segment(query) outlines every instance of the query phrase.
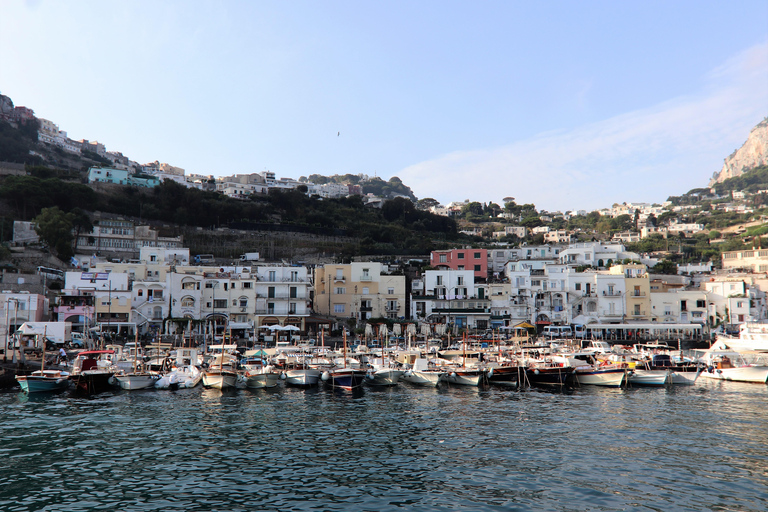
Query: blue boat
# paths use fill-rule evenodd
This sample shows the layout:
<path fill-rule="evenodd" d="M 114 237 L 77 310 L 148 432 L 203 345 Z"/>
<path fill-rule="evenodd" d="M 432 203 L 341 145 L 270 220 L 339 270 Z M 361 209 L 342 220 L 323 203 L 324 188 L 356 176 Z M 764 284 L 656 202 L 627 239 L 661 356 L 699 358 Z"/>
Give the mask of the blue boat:
<path fill-rule="evenodd" d="M 69 376 L 68 372 L 57 370 L 39 370 L 27 375 L 17 375 L 16 379 L 21 387 L 21 391 L 25 393 L 54 392 L 64 390 L 69 386 Z"/>

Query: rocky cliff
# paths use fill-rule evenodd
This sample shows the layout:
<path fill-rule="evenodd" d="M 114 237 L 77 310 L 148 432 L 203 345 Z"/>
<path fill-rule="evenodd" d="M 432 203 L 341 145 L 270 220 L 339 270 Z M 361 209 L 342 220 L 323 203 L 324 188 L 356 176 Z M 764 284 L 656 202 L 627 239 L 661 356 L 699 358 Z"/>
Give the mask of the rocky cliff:
<path fill-rule="evenodd" d="M 722 169 L 718 172 L 714 173 L 709 185 L 710 187 L 716 183 L 721 182 L 739 175 L 756 167 L 768 164 L 768 117 L 752 129 L 747 140 L 742 147 L 734 151 L 731 155 L 726 158 Z"/>

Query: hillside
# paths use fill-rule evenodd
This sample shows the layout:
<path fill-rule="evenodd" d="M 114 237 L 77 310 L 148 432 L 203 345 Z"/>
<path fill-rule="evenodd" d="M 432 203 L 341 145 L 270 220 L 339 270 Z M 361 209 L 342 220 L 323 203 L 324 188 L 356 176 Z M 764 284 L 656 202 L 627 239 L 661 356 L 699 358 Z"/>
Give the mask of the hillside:
<path fill-rule="evenodd" d="M 751 130 L 747 140 L 744 144 L 725 159 L 722 169 L 714 174 L 709 184 L 710 187 L 729 179 L 737 177 L 745 172 L 760 166 L 768 165 L 768 116 Z"/>

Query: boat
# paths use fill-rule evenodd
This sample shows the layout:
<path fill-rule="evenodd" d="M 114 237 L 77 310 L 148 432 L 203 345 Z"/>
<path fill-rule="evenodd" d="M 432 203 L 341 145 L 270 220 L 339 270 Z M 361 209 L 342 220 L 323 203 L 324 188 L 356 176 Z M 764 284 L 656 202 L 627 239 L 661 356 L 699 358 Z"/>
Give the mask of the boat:
<path fill-rule="evenodd" d="M 701 377 L 707 379 L 734 381 L 741 382 L 764 383 L 768 382 L 768 368 L 765 364 L 749 363 L 744 359 L 744 354 L 729 349 L 724 345 L 718 342 L 714 346 L 707 351 L 701 359 L 707 368 L 701 373 Z"/>
<path fill-rule="evenodd" d="M 519 365 L 513 364 L 495 364 L 486 366 L 486 378 L 488 383 L 497 385 L 514 387 L 518 387 L 522 376 L 524 380 L 525 369 Z"/>
<path fill-rule="evenodd" d="M 662 387 L 672 383 L 671 375 L 671 371 L 667 369 L 657 370 L 648 369 L 648 367 L 643 368 L 641 365 L 637 365 L 629 376 L 629 382 L 631 385 L 642 386 L 647 386 Z"/>
<path fill-rule="evenodd" d="M 439 369 L 426 358 L 417 358 L 414 362 L 413 368 L 405 371 L 401 378 L 404 381 L 412 384 L 423 385 L 437 386 L 444 371 Z"/>
<path fill-rule="evenodd" d="M 245 370 L 244 374 L 246 387 L 252 389 L 271 388 L 276 386 L 280 377 L 280 373 L 275 371 L 271 365 L 265 364 L 265 360 L 260 357 L 252 357 L 244 360 L 241 363 Z"/>
<path fill-rule="evenodd" d="M 625 384 L 632 374 L 632 370 L 627 369 L 623 365 L 613 364 L 607 365 L 588 365 L 576 367 L 575 375 L 576 381 L 580 384 L 613 387 L 620 387 Z"/>
<path fill-rule="evenodd" d="M 575 369 L 562 363 L 547 361 L 531 361 L 525 369 L 525 377 L 530 385 L 536 386 L 573 387 L 576 381 L 575 376 Z"/>
<path fill-rule="evenodd" d="M 720 333 L 717 337 L 717 342 L 723 342 L 727 348 L 737 352 L 750 351 L 755 351 L 764 352 L 768 351 L 768 323 L 756 322 L 748 322 L 740 325 L 738 336 L 731 336 Z"/>
<path fill-rule="evenodd" d="M 211 388 L 223 390 L 231 389 L 236 387 L 238 382 L 238 374 L 236 370 L 236 361 L 233 362 L 228 354 L 220 354 L 215 357 L 213 362 L 208 369 L 203 372 L 202 383 L 205 388 Z"/>
<path fill-rule="evenodd" d="M 694 385 L 704 369 L 703 365 L 690 361 L 673 361 L 670 355 L 666 354 L 655 354 L 649 364 L 649 369 L 654 370 L 659 370 L 668 369 L 670 373 L 669 377 L 671 385 Z"/>
<path fill-rule="evenodd" d="M 21 391 L 25 393 L 52 392 L 59 391 L 66 389 L 70 384 L 68 372 L 59 370 L 37 370 L 28 375 L 17 375 L 16 379 L 21 387 Z"/>
<path fill-rule="evenodd" d="M 441 381 L 450 384 L 468 386 L 479 386 L 484 373 L 484 369 L 478 368 L 460 367 L 452 368 L 448 367 L 441 377 Z"/>
<path fill-rule="evenodd" d="M 370 366 L 366 373 L 367 378 L 366 383 L 372 386 L 396 386 L 405 371 L 392 365 L 388 359 L 386 358 L 382 348 L 382 353 L 380 358 L 369 358 L 369 364 Z"/>
<path fill-rule="evenodd" d="M 135 343 L 128 348 L 130 352 L 126 354 L 129 358 L 132 356 L 132 369 L 129 371 L 122 371 L 115 374 L 113 378 L 122 390 L 131 390 L 150 389 L 155 387 L 155 383 L 159 380 L 160 374 L 155 371 L 148 371 L 145 367 L 143 361 L 139 362 L 139 357 L 140 345 L 138 341 L 138 335 L 137 333 Z"/>
<path fill-rule="evenodd" d="M 88 394 L 95 394 L 110 390 L 112 386 L 110 380 L 115 373 L 110 357 L 116 353 L 112 350 L 92 350 L 88 351 L 80 352 L 75 359 L 73 364 L 73 368 L 70 373 L 69 378 L 74 384 L 77 391 Z"/>
<path fill-rule="evenodd" d="M 318 369 L 310 367 L 309 365 L 301 362 L 287 364 L 283 374 L 285 377 L 285 383 L 290 386 L 305 387 L 315 386 L 319 383 L 322 371 Z"/>
<path fill-rule="evenodd" d="M 346 390 L 353 390 L 361 388 L 366 376 L 366 371 L 358 368 L 347 367 L 347 347 L 346 330 L 343 339 L 343 367 L 335 367 L 323 373 L 321 377 L 323 380 L 330 384 L 331 387 Z"/>
<path fill-rule="evenodd" d="M 175 359 L 169 372 L 160 377 L 155 383 L 155 389 L 169 389 L 192 388 L 198 385 L 202 381 L 203 373 L 199 367 L 199 360 L 196 348 L 181 348 L 176 350 Z"/>

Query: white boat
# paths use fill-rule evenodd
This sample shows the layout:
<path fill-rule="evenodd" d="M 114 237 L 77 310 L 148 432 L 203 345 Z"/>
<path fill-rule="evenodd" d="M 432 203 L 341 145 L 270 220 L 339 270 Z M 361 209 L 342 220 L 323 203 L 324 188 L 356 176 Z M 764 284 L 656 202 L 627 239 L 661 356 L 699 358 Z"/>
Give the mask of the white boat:
<path fill-rule="evenodd" d="M 670 376 L 671 372 L 668 370 L 647 370 L 637 366 L 629 376 L 629 382 L 631 385 L 644 386 L 654 386 L 661 387 L 672 383 Z"/>
<path fill-rule="evenodd" d="M 400 379 L 403 375 L 405 371 L 394 368 L 381 368 L 377 369 L 373 368 L 368 370 L 366 383 L 373 386 L 392 386 L 397 385 Z"/>
<path fill-rule="evenodd" d="M 210 388 L 223 390 L 235 388 L 236 386 L 238 376 L 236 372 L 229 370 L 216 368 L 218 369 L 210 369 L 204 372 L 203 373 L 202 381 L 205 388 Z"/>
<path fill-rule="evenodd" d="M 199 367 L 200 362 L 196 348 L 180 348 L 175 351 L 175 360 L 170 371 L 162 376 L 155 384 L 155 389 L 167 389 L 192 388 L 198 385 L 202 381 L 203 373 Z"/>
<path fill-rule="evenodd" d="M 750 351 L 768 351 L 768 323 L 744 323 L 739 326 L 739 335 L 736 337 L 725 335 L 717 335 L 717 341 L 725 344 L 727 348 L 737 352 Z"/>
<path fill-rule="evenodd" d="M 69 373 L 65 371 L 55 370 L 40 370 L 32 372 L 30 375 L 17 375 L 16 378 L 21 388 L 21 392 L 30 393 L 60 391 L 69 387 Z"/>
<path fill-rule="evenodd" d="M 137 372 L 135 373 L 127 373 L 117 374 L 113 377 L 121 389 L 128 390 L 135 390 L 153 388 L 155 387 L 155 383 L 160 379 L 160 374 L 156 372 Z"/>
<path fill-rule="evenodd" d="M 428 359 L 424 358 L 417 358 L 414 362 L 414 366 L 411 370 L 406 370 L 402 376 L 402 380 L 412 384 L 437 386 L 444 371 L 431 366 Z"/>
<path fill-rule="evenodd" d="M 286 385 L 305 387 L 315 386 L 319 383 L 322 373 L 322 371 L 318 369 L 309 367 L 308 365 L 300 364 L 296 364 L 294 367 L 288 367 L 284 372 Z"/>
<path fill-rule="evenodd" d="M 246 379 L 246 387 L 250 389 L 271 388 L 277 385 L 280 375 L 279 373 L 275 372 L 271 366 L 265 366 L 267 367 L 259 368 L 247 369 L 244 375 Z"/>
<path fill-rule="evenodd" d="M 459 367 L 455 368 L 447 368 L 441 377 L 441 381 L 451 384 L 467 386 L 479 386 L 484 372 L 482 369 L 476 368 Z"/>
<path fill-rule="evenodd" d="M 750 363 L 746 362 L 743 354 L 732 350 L 728 350 L 719 342 L 709 349 L 700 360 L 706 365 L 706 369 L 701 373 L 701 378 L 742 382 L 767 383 L 768 379 L 768 366 L 764 364 Z"/>
<path fill-rule="evenodd" d="M 620 365 L 611 365 L 597 366 L 585 365 L 576 367 L 575 375 L 579 384 L 604 386 L 613 387 L 620 387 L 631 375 L 632 371 Z"/>
<path fill-rule="evenodd" d="M 155 382 L 155 389 L 162 389 L 192 388 L 198 385 L 202 381 L 203 373 L 197 366 L 191 365 L 186 366 L 178 367 L 163 376 Z"/>
<path fill-rule="evenodd" d="M 236 369 L 238 361 L 228 354 L 219 354 L 214 359 L 207 370 L 203 372 L 202 383 L 205 388 L 211 388 L 225 390 L 237 387 L 238 379 L 238 373 Z"/>

